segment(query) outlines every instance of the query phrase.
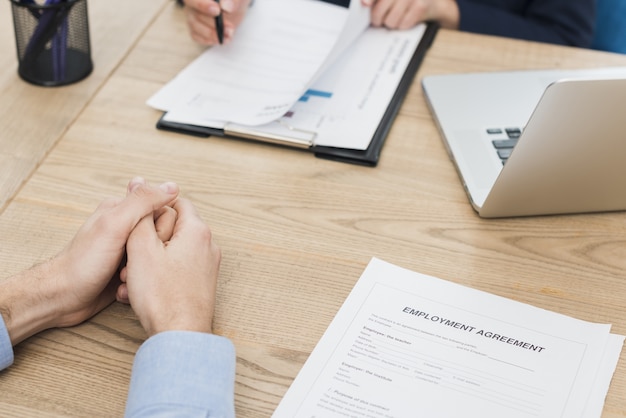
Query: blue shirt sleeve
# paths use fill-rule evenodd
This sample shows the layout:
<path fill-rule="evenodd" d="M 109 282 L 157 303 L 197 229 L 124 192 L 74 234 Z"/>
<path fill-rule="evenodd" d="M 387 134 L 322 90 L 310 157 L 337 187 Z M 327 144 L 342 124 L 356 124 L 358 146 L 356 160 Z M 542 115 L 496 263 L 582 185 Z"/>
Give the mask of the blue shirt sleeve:
<path fill-rule="evenodd" d="M 233 344 L 226 338 L 210 334 L 185 331 L 169 331 L 154 335 L 143 343 L 135 356 L 126 408 L 126 417 L 146 417 L 177 416 L 223 418 L 234 418 L 234 385 L 236 358 Z"/>
<path fill-rule="evenodd" d="M 14 355 L 12 346 L 9 334 L 3 319 L 0 314 L 0 371 L 8 367 L 13 363 L 14 359 Z"/>
<path fill-rule="evenodd" d="M 589 47 L 592 41 L 595 23 L 595 0 L 457 0 L 460 16 L 459 29 L 464 31 L 550 43 L 582 47 Z"/>
<path fill-rule="evenodd" d="M 597 7 L 596 26 L 596 30 L 592 44 L 592 48 L 614 52 L 626 53 L 626 1 L 622 0 L 598 0 Z"/>

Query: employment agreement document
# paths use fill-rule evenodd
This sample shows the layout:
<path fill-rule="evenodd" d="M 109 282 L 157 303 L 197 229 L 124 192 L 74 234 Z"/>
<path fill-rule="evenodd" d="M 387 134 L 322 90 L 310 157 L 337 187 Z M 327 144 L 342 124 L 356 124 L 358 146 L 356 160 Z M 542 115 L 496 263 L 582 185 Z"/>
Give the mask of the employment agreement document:
<path fill-rule="evenodd" d="M 610 325 L 590 323 L 413 272 L 373 259 L 361 277 L 276 410 L 273 417 L 366 417 L 370 418 L 431 417 L 445 418 L 470 417 L 599 417 L 602 408 L 593 402 L 603 402 L 624 338 L 610 334 Z"/>

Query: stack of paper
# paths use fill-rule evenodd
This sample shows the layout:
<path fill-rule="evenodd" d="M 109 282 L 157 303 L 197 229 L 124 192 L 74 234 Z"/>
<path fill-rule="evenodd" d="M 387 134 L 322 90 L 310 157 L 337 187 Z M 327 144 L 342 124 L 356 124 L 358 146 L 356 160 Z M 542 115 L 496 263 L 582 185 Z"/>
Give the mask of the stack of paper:
<path fill-rule="evenodd" d="M 184 112 L 188 118 L 206 118 L 208 114 L 214 121 L 224 121 L 253 126 L 268 123 L 282 116 L 305 92 L 309 84 L 345 51 L 369 25 L 369 11 L 357 1 L 352 1 L 349 8 L 313 0 L 264 0 L 253 6 L 238 30 L 231 44 L 212 48 L 193 65 L 188 67 L 147 103 L 159 109 Z"/>
<path fill-rule="evenodd" d="M 274 417 L 374 417 L 397 418 L 403 417 L 472 418 L 497 417 L 601 417 L 605 397 L 623 345 L 624 337 L 610 334 L 610 325 L 590 323 L 413 272 L 373 259 L 300 372 L 275 412 Z"/>
<path fill-rule="evenodd" d="M 178 126 L 178 131 L 190 130 L 189 127 L 207 127 L 211 134 L 263 140 L 307 148 L 319 146 L 362 151 L 368 149 L 379 130 L 384 131 L 393 118 L 389 112 L 403 96 L 409 84 L 399 87 L 409 72 L 427 28 L 424 23 L 404 32 L 369 27 L 370 9 L 362 5 L 360 0 L 350 0 L 348 8 L 316 0 L 262 0 L 251 8 L 231 43 L 210 48 L 149 99 L 148 105 L 166 112 L 159 125 L 163 128 Z"/>

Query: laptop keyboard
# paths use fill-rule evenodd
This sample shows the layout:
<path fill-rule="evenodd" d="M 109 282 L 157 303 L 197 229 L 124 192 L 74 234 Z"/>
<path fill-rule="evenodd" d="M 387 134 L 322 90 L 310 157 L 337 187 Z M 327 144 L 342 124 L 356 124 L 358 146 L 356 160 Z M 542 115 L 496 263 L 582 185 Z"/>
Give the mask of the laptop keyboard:
<path fill-rule="evenodd" d="M 486 132 L 500 159 L 503 165 L 506 163 L 521 134 L 522 129 L 517 127 L 508 127 L 506 128 L 487 128 Z"/>

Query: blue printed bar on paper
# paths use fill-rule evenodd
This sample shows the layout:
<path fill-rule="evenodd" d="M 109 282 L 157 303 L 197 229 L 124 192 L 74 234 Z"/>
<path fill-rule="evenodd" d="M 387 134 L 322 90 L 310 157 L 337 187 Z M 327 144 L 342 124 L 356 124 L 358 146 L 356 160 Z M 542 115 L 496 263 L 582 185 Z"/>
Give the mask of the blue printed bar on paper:
<path fill-rule="evenodd" d="M 324 98 L 331 98 L 332 96 L 332 92 L 320 91 L 321 90 L 308 89 L 304 94 L 299 100 L 301 102 L 307 102 L 311 96 L 319 97 Z"/>

